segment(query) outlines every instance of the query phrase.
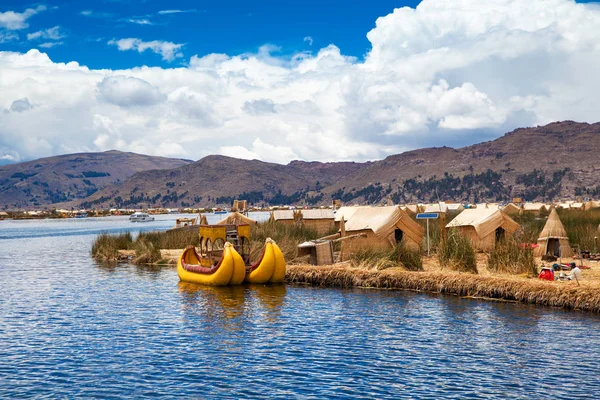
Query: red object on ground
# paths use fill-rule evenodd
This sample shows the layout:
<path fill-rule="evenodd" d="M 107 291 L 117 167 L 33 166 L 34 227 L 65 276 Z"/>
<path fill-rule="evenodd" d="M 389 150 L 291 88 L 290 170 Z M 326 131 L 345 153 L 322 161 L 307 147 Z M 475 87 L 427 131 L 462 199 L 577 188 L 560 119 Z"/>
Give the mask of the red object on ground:
<path fill-rule="evenodd" d="M 520 243 L 519 246 L 524 249 L 527 248 L 535 249 L 536 248 L 540 246 L 534 243 Z"/>
<path fill-rule="evenodd" d="M 545 280 L 554 281 L 554 271 L 550 269 L 542 269 L 542 270 L 538 276 L 539 279 Z"/>

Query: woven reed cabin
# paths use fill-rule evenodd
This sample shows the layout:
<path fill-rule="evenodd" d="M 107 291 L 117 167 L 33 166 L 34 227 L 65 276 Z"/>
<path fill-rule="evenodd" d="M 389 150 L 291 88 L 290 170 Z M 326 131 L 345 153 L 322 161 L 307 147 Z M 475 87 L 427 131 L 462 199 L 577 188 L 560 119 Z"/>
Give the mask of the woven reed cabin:
<path fill-rule="evenodd" d="M 510 203 L 506 205 L 502 208 L 503 212 L 508 215 L 516 215 L 520 214 L 522 210 L 521 205 L 518 205 L 514 203 Z"/>
<path fill-rule="evenodd" d="M 534 255 L 540 257 L 548 254 L 556 256 L 568 257 L 572 257 L 574 254 L 571 248 L 566 231 L 555 209 L 552 209 L 544 227 L 537 240 L 538 247 L 534 251 Z"/>
<path fill-rule="evenodd" d="M 361 209 L 369 209 L 374 207 L 368 206 L 344 206 L 335 211 L 334 218 L 335 228 L 340 230 L 340 222 L 342 217 L 346 223 L 354 214 L 356 212 Z"/>
<path fill-rule="evenodd" d="M 459 215 L 446 225 L 446 228 L 450 230 L 456 230 L 471 240 L 473 246 L 476 250 L 489 251 L 495 248 L 496 243 L 519 229 L 520 225 L 499 209 L 476 208 L 463 210 Z"/>
<path fill-rule="evenodd" d="M 408 247 L 416 249 L 420 248 L 425 229 L 410 217 L 409 215 L 398 206 L 387 206 L 385 207 L 363 207 L 359 208 L 350 216 L 345 224 L 345 236 L 360 234 L 365 234 L 365 236 L 349 240 L 344 243 L 344 252 L 347 254 L 366 249 L 391 249 L 396 245 L 402 243 Z"/>
<path fill-rule="evenodd" d="M 313 229 L 320 235 L 330 232 L 334 227 L 335 223 L 333 210 L 329 209 L 312 209 L 310 210 L 275 210 L 271 215 L 270 221 L 291 225 L 292 224 L 301 225 L 309 229 Z"/>
<path fill-rule="evenodd" d="M 523 213 L 538 215 L 542 213 L 544 213 L 548 211 L 548 207 L 543 203 L 524 203 L 522 209 Z"/>

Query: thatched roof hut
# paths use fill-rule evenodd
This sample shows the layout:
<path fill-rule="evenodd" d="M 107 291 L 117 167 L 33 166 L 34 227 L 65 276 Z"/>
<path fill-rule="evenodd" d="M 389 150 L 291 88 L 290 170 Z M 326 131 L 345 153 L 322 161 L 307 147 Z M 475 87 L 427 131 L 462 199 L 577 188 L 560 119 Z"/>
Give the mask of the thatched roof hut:
<path fill-rule="evenodd" d="M 466 209 L 449 223 L 445 227 L 449 229 L 455 229 L 470 239 L 475 249 L 486 251 L 492 250 L 495 246 L 497 241 L 508 235 L 513 233 L 520 228 L 520 225 L 507 215 L 498 209 L 474 208 L 476 209 Z"/>
<path fill-rule="evenodd" d="M 342 218 L 343 217 L 345 221 L 348 221 L 352 216 L 355 212 L 361 209 L 369 209 L 374 207 L 368 206 L 343 206 L 336 210 L 336 211 L 334 215 L 334 222 L 339 223 Z"/>
<path fill-rule="evenodd" d="M 276 210 L 271 212 L 270 221 L 271 222 L 275 222 L 291 224 L 295 223 L 297 217 L 296 214 L 295 210 Z"/>
<path fill-rule="evenodd" d="M 459 203 L 437 203 L 435 204 L 428 204 L 425 208 L 423 212 L 426 213 L 446 213 L 451 211 L 458 212 L 464 210 L 464 206 Z"/>
<path fill-rule="evenodd" d="M 310 209 L 308 210 L 301 210 L 301 223 L 306 227 L 314 230 L 319 234 L 324 234 L 329 232 L 333 229 L 335 224 L 334 219 L 334 213 L 332 209 Z"/>
<path fill-rule="evenodd" d="M 521 211 L 521 206 L 514 203 L 510 203 L 505 206 L 502 209 L 503 212 L 509 215 L 516 215 L 520 213 Z"/>
<path fill-rule="evenodd" d="M 525 203 L 523 206 L 523 212 L 526 213 L 531 213 L 538 214 L 542 212 L 546 212 L 548 210 L 546 204 L 542 203 Z"/>
<path fill-rule="evenodd" d="M 375 207 L 361 208 L 355 211 L 345 224 L 345 232 L 347 236 L 357 234 L 364 234 L 365 236 L 353 240 L 349 240 L 345 245 L 348 252 L 354 252 L 361 249 L 388 249 L 393 247 L 397 244 L 402 243 L 413 248 L 419 248 L 424 234 L 424 230 L 422 226 L 410 218 L 410 216 L 398 206 L 389 206 L 385 207 Z"/>
<path fill-rule="evenodd" d="M 229 216 L 222 220 L 216 223 L 216 225 L 247 225 L 245 224 L 251 225 L 256 223 L 256 221 L 238 212 L 234 212 L 229 215 Z"/>
<path fill-rule="evenodd" d="M 565 257 L 572 257 L 574 254 L 570 246 L 566 231 L 555 209 L 552 210 L 544 227 L 538 238 L 538 246 L 535 250 L 533 255 L 540 256 L 548 254 Z"/>

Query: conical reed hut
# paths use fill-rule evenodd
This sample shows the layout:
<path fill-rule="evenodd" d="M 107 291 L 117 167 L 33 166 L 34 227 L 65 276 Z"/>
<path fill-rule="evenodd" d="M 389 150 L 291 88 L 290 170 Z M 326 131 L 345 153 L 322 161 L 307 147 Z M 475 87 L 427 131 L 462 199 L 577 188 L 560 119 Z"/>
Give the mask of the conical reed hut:
<path fill-rule="evenodd" d="M 242 225 L 246 224 L 251 225 L 256 223 L 256 221 L 238 212 L 234 212 L 226 218 L 216 223 L 218 224 L 215 225 Z"/>
<path fill-rule="evenodd" d="M 538 246 L 534 252 L 534 256 L 542 256 L 548 254 L 565 257 L 572 257 L 574 254 L 570 246 L 568 237 L 565 229 L 555 209 L 553 208 L 543 229 L 538 238 L 537 242 Z"/>

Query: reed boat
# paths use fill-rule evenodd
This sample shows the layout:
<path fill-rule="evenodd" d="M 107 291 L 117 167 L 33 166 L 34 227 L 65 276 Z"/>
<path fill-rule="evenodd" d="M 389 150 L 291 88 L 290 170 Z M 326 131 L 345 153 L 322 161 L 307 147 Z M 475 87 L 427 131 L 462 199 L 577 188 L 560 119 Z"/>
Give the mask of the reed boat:
<path fill-rule="evenodd" d="M 221 258 L 216 264 L 211 265 L 211 258 L 202 257 L 197 253 L 194 246 L 188 246 L 179 257 L 177 269 L 179 277 L 182 281 L 214 286 L 223 286 L 231 284 L 238 284 L 242 283 L 246 270 L 243 260 L 231 243 L 225 243 Z"/>
<path fill-rule="evenodd" d="M 178 274 L 181 281 L 217 286 L 242 284 L 243 282 L 260 284 L 284 282 L 286 267 L 284 256 L 275 242 L 270 238 L 266 239 L 264 248 L 260 259 L 254 263 L 250 263 L 249 225 L 200 225 L 199 253 L 194 246 L 188 246 L 178 259 Z"/>

